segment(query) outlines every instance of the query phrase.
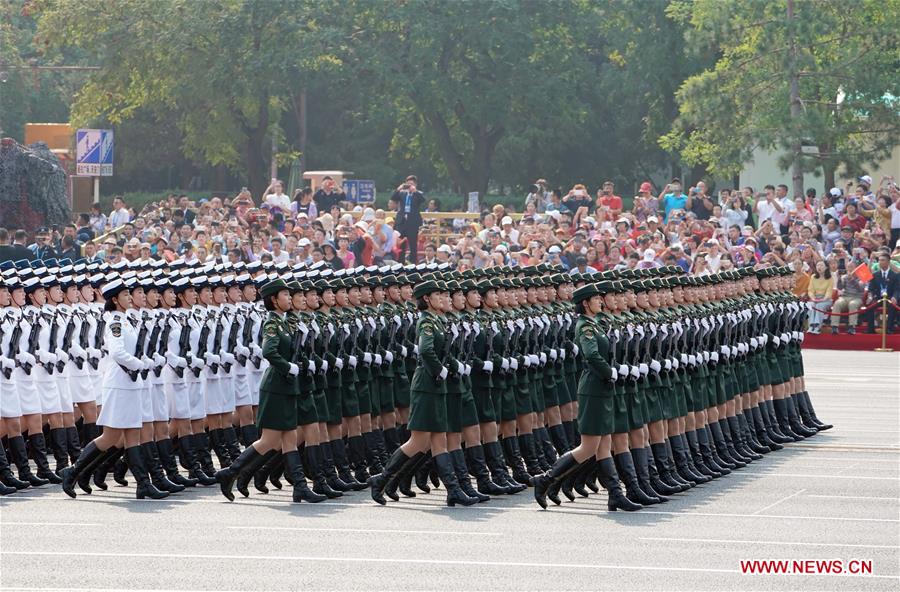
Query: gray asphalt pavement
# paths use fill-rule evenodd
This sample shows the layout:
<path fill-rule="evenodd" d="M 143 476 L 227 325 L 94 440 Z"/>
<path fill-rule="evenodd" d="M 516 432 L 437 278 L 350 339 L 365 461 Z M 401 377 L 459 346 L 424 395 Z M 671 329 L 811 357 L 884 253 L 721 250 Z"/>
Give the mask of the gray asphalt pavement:
<path fill-rule="evenodd" d="M 607 513 L 603 494 L 541 512 L 529 494 L 509 496 L 470 508 L 444 508 L 440 491 L 380 508 L 363 492 L 318 505 L 292 504 L 287 490 L 227 503 L 216 490 L 199 488 L 162 501 L 136 501 L 131 486 L 67 499 L 58 488 L 31 491 L 0 499 L 0 590 L 21 590 L 433 590 L 897 590 L 900 585 L 900 403 L 900 355 L 894 353 L 806 351 L 807 385 L 819 416 L 837 427 L 779 452 L 731 475 L 677 496 L 671 503 L 634 513 Z M 871 560 L 873 573 L 829 575 L 748 575 L 741 572 L 741 560 L 796 560 Z"/>

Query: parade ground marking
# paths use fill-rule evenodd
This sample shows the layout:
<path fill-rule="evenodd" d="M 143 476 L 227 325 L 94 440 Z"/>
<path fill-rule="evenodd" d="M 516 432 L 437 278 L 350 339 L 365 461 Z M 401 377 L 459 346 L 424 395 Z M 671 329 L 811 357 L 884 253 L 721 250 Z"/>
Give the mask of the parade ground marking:
<path fill-rule="evenodd" d="M 802 489 L 777 501 L 769 505 L 768 505 L 761 509 L 753 512 L 754 516 L 760 514 L 766 510 L 771 508 L 806 491 L 806 489 Z"/>
<path fill-rule="evenodd" d="M 779 541 L 741 540 L 729 539 L 691 538 L 666 537 L 639 537 L 638 540 L 649 541 L 676 542 L 717 543 L 742 545 L 746 544 L 753 545 L 799 546 L 854 548 L 879 549 L 900 549 L 899 545 L 875 545 L 843 543 L 819 543 L 813 542 Z"/>
<path fill-rule="evenodd" d="M 490 536 L 497 537 L 504 536 L 504 533 L 493 532 L 459 531 L 417 530 L 370 529 L 332 528 L 279 527 L 271 526 L 228 526 L 227 529 L 242 530 L 296 531 L 299 532 L 318 532 L 353 533 L 396 534 L 427 535 L 481 536 Z"/>
<path fill-rule="evenodd" d="M 155 559 L 192 560 L 263 561 L 285 561 L 352 563 L 390 563 L 420 565 L 461 565 L 471 567 L 527 568 L 538 569 L 623 570 L 644 571 L 735 574 L 743 576 L 743 572 L 737 569 L 700 568 L 669 566 L 585 564 L 565 563 L 454 560 L 429 558 L 425 559 L 387 557 L 383 558 L 363 557 L 337 557 L 278 555 L 191 554 L 177 553 L 80 552 L 73 551 L 0 551 L 0 555 L 30 556 L 73 557 Z M 845 573 L 839 574 L 811 573 L 804 575 L 811 576 L 844 577 L 900 580 L 900 576 L 890 575 L 856 574 Z M 780 576 L 795 577 L 790 574 L 765 574 Z"/>
<path fill-rule="evenodd" d="M 887 501 L 900 502 L 900 498 L 894 497 L 880 497 L 858 496 L 834 495 L 815 495 L 811 494 L 805 497 L 825 499 L 861 499 L 871 501 Z"/>
<path fill-rule="evenodd" d="M 102 525 L 98 523 L 80 523 L 58 522 L 20 522 L 22 521 L 10 522 L 4 521 L 0 518 L 0 527 L 7 526 L 39 526 L 62 527 L 66 526 L 77 527 L 98 527 Z"/>

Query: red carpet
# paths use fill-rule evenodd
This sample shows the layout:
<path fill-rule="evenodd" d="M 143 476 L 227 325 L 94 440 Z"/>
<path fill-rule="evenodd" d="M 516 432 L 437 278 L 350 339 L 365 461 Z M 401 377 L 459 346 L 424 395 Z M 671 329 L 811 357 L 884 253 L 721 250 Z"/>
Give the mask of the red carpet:
<path fill-rule="evenodd" d="M 825 327 L 820 335 L 807 333 L 802 345 L 804 349 L 860 350 L 871 351 L 881 347 L 882 334 L 874 334 L 858 333 L 854 335 L 849 335 L 843 332 L 837 335 L 832 335 L 829 327 Z M 900 334 L 887 334 L 886 347 L 891 348 L 895 351 L 900 351 Z"/>

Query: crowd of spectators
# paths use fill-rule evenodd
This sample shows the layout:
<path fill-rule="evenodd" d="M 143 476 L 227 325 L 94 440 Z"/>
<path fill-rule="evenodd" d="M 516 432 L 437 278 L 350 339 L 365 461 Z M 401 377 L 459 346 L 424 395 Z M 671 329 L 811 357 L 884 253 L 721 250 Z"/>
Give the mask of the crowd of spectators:
<path fill-rule="evenodd" d="M 819 333 L 828 325 L 835 334 L 844 323 L 849 333 L 856 330 L 859 312 L 885 295 L 894 307 L 900 298 L 900 188 L 892 177 L 883 177 L 876 186 L 866 174 L 843 186 L 791 196 L 786 185 L 720 190 L 714 195 L 702 180 L 687 188 L 675 177 L 658 192 L 649 181 L 642 183 L 633 199 L 623 200 L 612 181 L 604 182 L 594 195 L 581 183 L 567 190 L 552 189 L 544 178 L 531 185 L 518 213 L 515 202 L 486 209 L 474 220 L 456 220 L 454 227 L 431 223 L 421 214 L 440 209 L 436 200 L 427 200 L 415 176 L 409 176 L 392 194 L 385 209 L 351 204 L 335 181 L 326 177 L 317 191 L 302 187 L 289 196 L 276 179 L 257 200 L 245 189 L 232 199 L 215 197 L 194 202 L 185 195 L 171 195 L 136 212 L 117 196 L 108 215 L 96 205 L 63 227 L 41 228 L 34 232 L 0 230 L 0 260 L 26 258 L 65 258 L 112 262 L 163 258 L 167 260 L 311 263 L 324 260 L 335 269 L 386 262 L 449 262 L 462 269 L 499 265 L 559 264 L 579 273 L 675 265 L 698 276 L 744 266 L 792 265 L 796 272 L 795 294 L 812 305 L 809 331 Z M 874 315 L 868 310 L 868 331 L 874 330 Z M 893 329 L 895 309 L 891 305 L 888 329 Z"/>

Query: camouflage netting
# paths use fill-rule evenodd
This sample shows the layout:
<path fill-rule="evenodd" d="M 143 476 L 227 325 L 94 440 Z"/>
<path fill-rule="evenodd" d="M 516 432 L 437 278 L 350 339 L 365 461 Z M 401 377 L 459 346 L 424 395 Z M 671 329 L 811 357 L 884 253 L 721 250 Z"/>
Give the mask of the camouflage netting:
<path fill-rule="evenodd" d="M 32 232 L 36 227 L 67 223 L 72 217 L 68 201 L 66 175 L 58 160 L 45 143 L 39 142 L 26 147 L 20 145 L 10 138 L 4 138 L 0 143 L 0 225 L 9 229 L 23 228 Z"/>

